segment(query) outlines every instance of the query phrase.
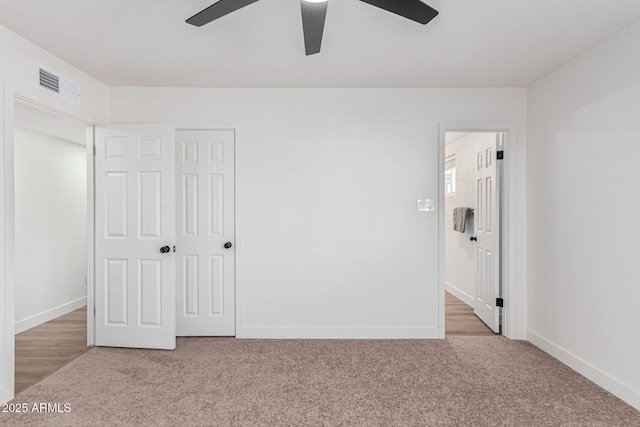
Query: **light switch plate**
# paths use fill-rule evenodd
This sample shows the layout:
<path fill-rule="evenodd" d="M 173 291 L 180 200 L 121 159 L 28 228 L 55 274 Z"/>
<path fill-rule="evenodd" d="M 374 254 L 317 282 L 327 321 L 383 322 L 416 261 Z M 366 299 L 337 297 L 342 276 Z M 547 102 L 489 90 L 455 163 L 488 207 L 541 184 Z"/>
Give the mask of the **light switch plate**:
<path fill-rule="evenodd" d="M 435 211 L 435 205 L 433 199 L 417 199 L 416 202 L 416 210 L 419 212 L 431 212 Z"/>

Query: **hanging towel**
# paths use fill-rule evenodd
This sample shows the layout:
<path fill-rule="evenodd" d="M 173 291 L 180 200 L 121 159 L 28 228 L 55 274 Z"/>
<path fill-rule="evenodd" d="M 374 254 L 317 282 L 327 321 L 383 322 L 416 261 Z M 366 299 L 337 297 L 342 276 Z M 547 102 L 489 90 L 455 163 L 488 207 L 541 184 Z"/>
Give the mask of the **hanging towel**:
<path fill-rule="evenodd" d="M 454 230 L 459 232 L 464 233 L 466 229 L 466 219 L 473 216 L 473 209 L 468 207 L 458 207 L 453 209 L 453 224 Z"/>

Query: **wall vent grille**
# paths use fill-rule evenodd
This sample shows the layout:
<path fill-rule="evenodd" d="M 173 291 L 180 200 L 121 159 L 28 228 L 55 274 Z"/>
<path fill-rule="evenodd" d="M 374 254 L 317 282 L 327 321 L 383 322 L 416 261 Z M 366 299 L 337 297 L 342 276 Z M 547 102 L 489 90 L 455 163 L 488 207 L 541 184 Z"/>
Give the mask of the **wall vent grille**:
<path fill-rule="evenodd" d="M 39 71 L 39 80 L 40 86 L 44 88 L 52 91 L 57 94 L 61 93 L 60 92 L 60 80 L 58 76 L 44 69 L 40 68 Z"/>
<path fill-rule="evenodd" d="M 80 104 L 80 86 L 76 83 L 66 78 L 60 76 L 48 70 L 39 67 L 39 87 L 45 90 L 49 93 L 60 98 L 78 105 Z"/>

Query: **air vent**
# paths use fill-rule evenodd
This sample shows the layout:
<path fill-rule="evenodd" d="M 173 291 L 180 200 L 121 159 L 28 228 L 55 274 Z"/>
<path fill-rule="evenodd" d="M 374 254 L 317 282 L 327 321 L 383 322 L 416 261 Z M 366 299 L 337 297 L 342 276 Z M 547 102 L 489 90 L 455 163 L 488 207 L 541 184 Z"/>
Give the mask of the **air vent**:
<path fill-rule="evenodd" d="M 39 71 L 39 78 L 40 86 L 44 88 L 52 91 L 59 95 L 59 77 L 50 72 L 40 68 Z"/>
<path fill-rule="evenodd" d="M 65 100 L 80 105 L 80 88 L 78 84 L 43 68 L 39 68 L 39 86 L 50 93 L 59 97 Z"/>

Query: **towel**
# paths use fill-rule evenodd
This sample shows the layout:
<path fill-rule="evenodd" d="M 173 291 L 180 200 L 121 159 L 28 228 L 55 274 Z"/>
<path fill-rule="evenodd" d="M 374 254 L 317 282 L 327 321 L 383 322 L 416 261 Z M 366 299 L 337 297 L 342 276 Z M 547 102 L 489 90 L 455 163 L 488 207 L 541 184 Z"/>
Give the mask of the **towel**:
<path fill-rule="evenodd" d="M 459 232 L 464 233 L 466 229 L 466 219 L 473 216 L 473 209 L 466 207 L 458 207 L 453 209 L 453 224 L 454 230 Z"/>

